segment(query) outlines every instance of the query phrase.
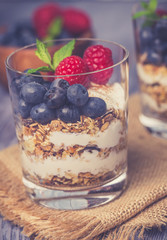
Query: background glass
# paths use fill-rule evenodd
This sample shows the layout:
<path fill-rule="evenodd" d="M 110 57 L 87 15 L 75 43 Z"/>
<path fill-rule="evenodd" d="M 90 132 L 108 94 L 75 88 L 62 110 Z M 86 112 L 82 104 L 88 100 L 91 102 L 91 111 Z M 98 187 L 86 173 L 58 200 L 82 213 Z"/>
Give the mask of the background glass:
<path fill-rule="evenodd" d="M 157 17 L 153 19 L 149 17 L 143 16 L 133 20 L 134 36 L 136 48 L 136 57 L 137 63 L 136 67 L 139 81 L 140 88 L 141 106 L 142 108 L 140 118 L 141 123 L 154 135 L 163 137 L 167 138 L 167 18 L 163 18 L 163 16 L 167 15 L 167 2 L 159 3 L 159 4 L 155 13 Z M 142 10 L 139 4 L 137 4 L 134 9 L 133 14 L 138 11 Z"/>

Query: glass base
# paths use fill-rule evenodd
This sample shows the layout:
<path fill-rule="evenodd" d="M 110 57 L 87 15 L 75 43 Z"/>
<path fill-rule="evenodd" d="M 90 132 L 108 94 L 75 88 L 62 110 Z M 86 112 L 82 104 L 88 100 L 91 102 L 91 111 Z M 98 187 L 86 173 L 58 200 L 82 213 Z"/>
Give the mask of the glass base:
<path fill-rule="evenodd" d="M 37 203 L 49 208 L 55 209 L 66 210 L 73 210 L 86 209 L 96 207 L 107 203 L 111 201 L 120 195 L 126 186 L 127 180 L 127 173 L 125 172 L 119 176 L 111 181 L 101 186 L 100 186 L 85 190 L 74 191 L 60 190 L 55 190 L 47 188 L 42 187 L 35 184 L 23 177 L 23 182 L 26 187 L 28 193 L 31 198 Z"/>
<path fill-rule="evenodd" d="M 167 123 L 166 123 L 162 121 L 152 117 L 148 117 L 143 114 L 142 113 L 139 117 L 139 119 L 142 124 L 152 135 L 163 138 L 167 139 Z"/>

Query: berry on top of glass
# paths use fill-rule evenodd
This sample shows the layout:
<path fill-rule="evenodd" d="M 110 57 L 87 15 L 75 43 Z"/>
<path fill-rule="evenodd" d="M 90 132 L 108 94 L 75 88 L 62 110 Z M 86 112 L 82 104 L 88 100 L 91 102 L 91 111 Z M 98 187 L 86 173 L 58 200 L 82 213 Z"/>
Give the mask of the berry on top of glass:
<path fill-rule="evenodd" d="M 75 7 L 65 7 L 57 3 L 51 2 L 49 3 L 45 3 L 38 6 L 32 13 L 29 17 L 29 19 L 25 19 L 20 22 L 20 21 L 10 25 L 3 33 L 0 33 L 0 45 L 5 46 L 9 46 L 20 47 L 34 43 L 38 37 L 41 41 L 48 40 L 76 37 L 80 37 L 87 32 L 91 32 L 91 19 L 89 15 L 84 11 Z"/>
<path fill-rule="evenodd" d="M 37 39 L 37 45 L 36 56 L 47 65 L 39 67 L 35 69 L 27 69 L 23 72 L 26 74 L 19 78 L 13 79 L 11 86 L 19 96 L 19 114 L 25 119 L 30 117 L 34 120 L 42 124 L 46 124 L 53 120 L 58 118 L 67 123 L 69 122 L 74 123 L 80 120 L 80 116 L 84 115 L 93 119 L 101 116 L 105 114 L 107 110 L 105 100 L 99 97 L 89 96 L 88 90 L 91 84 L 91 82 L 98 85 L 106 85 L 113 72 L 112 68 L 108 69 L 102 73 L 99 72 L 93 73 L 95 71 L 104 69 L 113 66 L 112 51 L 108 48 L 106 48 L 101 45 L 94 45 L 86 49 L 82 58 L 76 55 L 72 55 L 75 47 L 75 40 L 71 40 L 60 48 L 51 56 L 48 49 L 44 43 Z M 41 74 L 43 72 L 52 72 L 52 81 L 43 78 Z"/>

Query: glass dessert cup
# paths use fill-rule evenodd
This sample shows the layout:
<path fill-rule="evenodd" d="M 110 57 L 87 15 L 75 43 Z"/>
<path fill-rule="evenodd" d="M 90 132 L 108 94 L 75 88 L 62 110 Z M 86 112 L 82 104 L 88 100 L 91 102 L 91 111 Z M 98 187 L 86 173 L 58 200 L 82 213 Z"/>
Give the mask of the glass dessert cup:
<path fill-rule="evenodd" d="M 167 18 L 163 18 L 164 15 L 167 15 L 167 3 L 159 3 L 155 12 L 157 17 L 156 19 L 151 18 L 144 16 L 138 18 L 133 20 L 134 36 L 136 48 L 137 75 L 138 75 L 140 91 L 141 107 L 141 113 L 139 117 L 140 121 L 147 130 L 154 135 L 160 137 L 167 138 Z M 133 10 L 133 14 L 141 10 L 140 5 L 136 4 Z"/>
<path fill-rule="evenodd" d="M 35 68 L 41 66 L 41 61 L 35 56 L 36 44 L 24 47 L 12 53 L 6 60 L 6 68 L 13 111 L 15 121 L 16 131 L 20 148 L 23 176 L 23 182 L 26 188 L 28 195 L 36 202 L 50 208 L 70 210 L 85 209 L 102 205 L 109 202 L 119 196 L 126 187 L 127 179 L 127 132 L 128 128 L 127 119 L 128 83 L 128 52 L 124 47 L 116 43 L 112 42 L 93 39 L 76 39 L 74 54 L 82 57 L 85 50 L 88 46 L 95 45 L 102 45 L 106 48 L 111 49 L 114 64 L 107 68 L 93 72 L 71 75 L 74 78 L 78 77 L 82 79 L 87 90 L 89 99 L 85 104 L 75 109 L 71 108 L 73 112 L 68 117 L 73 117 L 69 122 L 67 118 L 62 118 L 62 109 L 47 109 L 43 96 L 41 101 L 35 103 L 30 99 L 26 99 L 25 92 L 27 82 L 35 82 L 45 88 L 43 95 L 47 92 L 54 79 L 67 79 L 68 75 L 64 75 L 59 76 L 51 74 L 41 73 L 41 75 L 35 74 L 28 74 L 24 72 L 27 69 Z M 86 114 L 87 108 L 87 104 L 90 99 L 99 98 L 105 105 L 105 111 L 102 110 L 103 106 L 100 102 L 96 105 L 95 109 L 97 117 Z M 65 44 L 71 39 L 53 41 L 55 45 L 48 48 L 51 55 L 53 50 L 58 49 Z M 46 114 L 34 119 L 34 114 L 38 113 L 46 110 Z M 38 104 L 45 104 L 44 108 L 36 109 Z M 38 97 L 40 91 L 37 91 L 34 98 Z M 69 100 L 66 100 L 65 105 L 69 105 Z M 79 118 L 75 115 L 79 113 Z M 67 96 L 69 89 L 72 85 L 67 90 Z"/>

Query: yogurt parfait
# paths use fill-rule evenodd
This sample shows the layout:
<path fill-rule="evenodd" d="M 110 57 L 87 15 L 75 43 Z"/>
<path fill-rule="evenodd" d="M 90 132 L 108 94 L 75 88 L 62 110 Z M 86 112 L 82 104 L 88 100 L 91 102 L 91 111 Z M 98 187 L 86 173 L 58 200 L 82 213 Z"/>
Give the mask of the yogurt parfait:
<path fill-rule="evenodd" d="M 152 132 L 159 135 L 163 135 L 166 134 L 167 128 L 166 121 L 167 123 L 167 4 L 159 5 L 157 1 L 155 1 L 154 8 L 150 9 L 151 4 L 152 0 L 144 7 L 151 13 L 144 15 L 139 10 L 134 16 L 134 28 L 136 48 L 137 58 L 137 67 L 136 67 L 139 80 L 141 100 L 142 106 L 142 114 L 140 117 L 141 122 Z"/>
<path fill-rule="evenodd" d="M 21 156 L 23 175 L 23 181 L 30 196 L 36 201 L 48 207 L 62 209 L 80 209 L 94 207 L 108 202 L 119 195 L 126 186 L 127 172 L 127 110 L 128 88 L 128 64 L 127 62 L 128 54 L 123 47 L 114 43 L 102 41 L 98 42 L 86 39 L 87 45 L 82 54 L 77 55 L 77 42 L 82 40 L 72 40 L 56 43 L 59 47 L 52 55 L 52 50 L 53 46 L 47 48 L 46 44 L 37 40 L 37 44 L 35 52 L 35 56 L 46 64 L 34 68 L 31 64 L 22 69 L 13 70 L 16 65 L 15 56 L 17 52 L 7 58 L 7 70 L 16 126 L 16 131 L 21 152 Z M 19 51 L 28 51 L 28 48 Z"/>

